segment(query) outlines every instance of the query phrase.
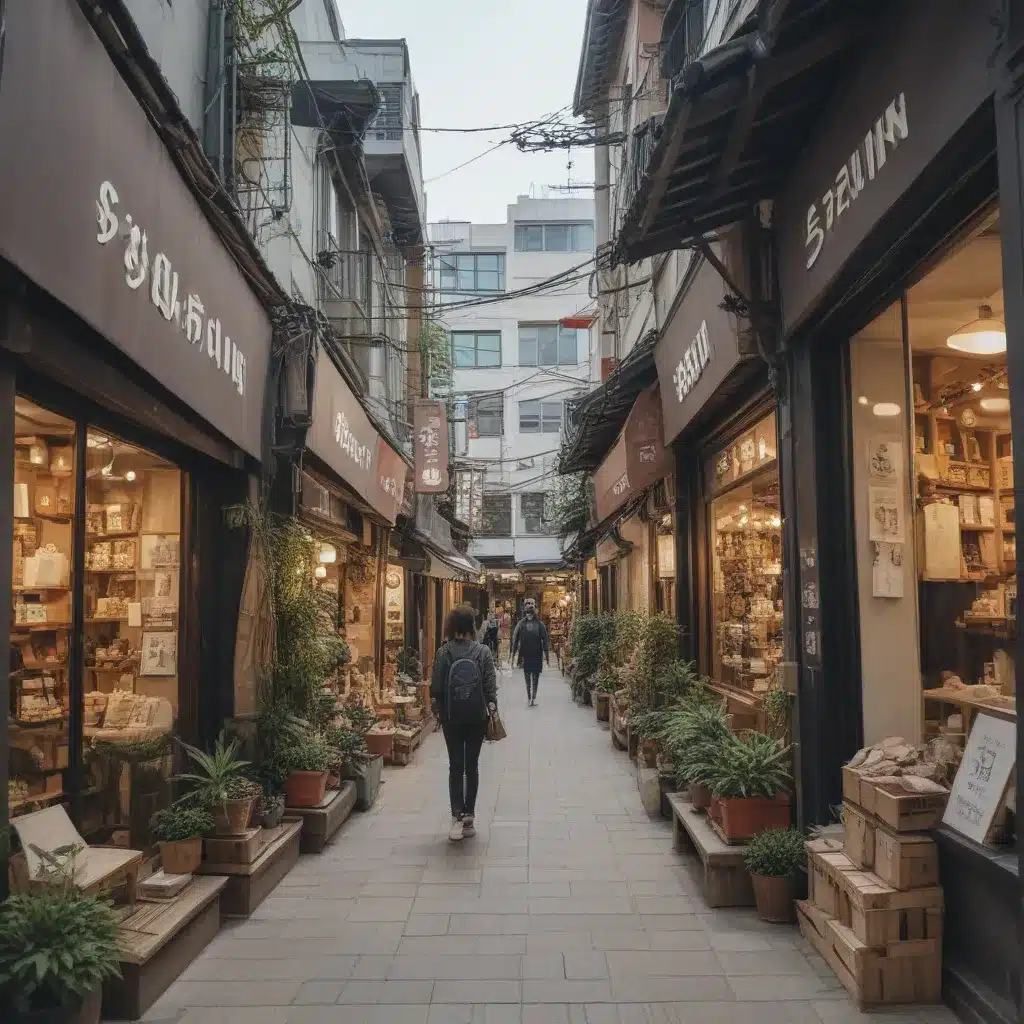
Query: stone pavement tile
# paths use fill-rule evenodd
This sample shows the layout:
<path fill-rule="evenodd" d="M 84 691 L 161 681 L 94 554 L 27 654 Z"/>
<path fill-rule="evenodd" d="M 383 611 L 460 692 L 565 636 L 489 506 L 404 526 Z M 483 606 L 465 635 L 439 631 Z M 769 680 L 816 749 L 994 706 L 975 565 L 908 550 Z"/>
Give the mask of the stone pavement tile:
<path fill-rule="evenodd" d="M 593 949 L 593 939 L 590 932 L 582 931 L 553 931 L 533 933 L 526 936 L 526 950 L 528 954 L 536 954 L 548 952 L 562 953 L 572 951 L 588 951 Z"/>
<path fill-rule="evenodd" d="M 188 1009 L 177 1019 L 177 1024 L 286 1024 L 289 1009 L 284 1007 L 204 1007 Z M 150 1020 L 149 1013 L 143 1020 Z"/>
<path fill-rule="evenodd" d="M 192 963 L 180 977 L 180 981 L 233 981 L 237 982 L 258 981 L 285 981 L 302 978 L 298 973 L 301 964 L 289 958 L 282 958 L 251 960 L 223 960 L 201 957 Z M 349 971 L 356 961 L 355 957 L 345 958 Z"/>
<path fill-rule="evenodd" d="M 616 978 L 612 981 L 612 994 L 614 1002 L 672 1002 L 728 1000 L 732 994 L 725 977 L 703 976 L 681 977 L 625 976 Z"/>
<path fill-rule="evenodd" d="M 433 980 L 516 980 L 520 978 L 521 956 L 513 954 L 495 954 L 486 956 L 436 955 L 399 956 L 394 959 L 387 977 L 392 980 L 408 979 Z"/>
<path fill-rule="evenodd" d="M 636 895 L 633 900 L 636 906 L 636 911 L 644 916 L 653 915 L 686 915 L 697 912 L 698 904 L 683 896 L 644 896 Z M 703 908 L 703 904 L 699 904 L 700 908 Z"/>
<path fill-rule="evenodd" d="M 521 1012 L 521 1024 L 570 1024 L 569 1006 L 557 1004 L 523 1004 Z"/>
<path fill-rule="evenodd" d="M 829 998 L 830 994 L 839 997 L 843 996 L 841 988 L 834 977 L 831 982 L 812 973 L 797 975 L 746 976 L 729 977 L 728 982 L 736 999 L 743 1001 L 804 1000 Z"/>
<path fill-rule="evenodd" d="M 878 1011 L 865 1013 L 859 1010 L 847 1001 L 831 1000 L 827 1001 L 814 1001 L 809 1004 L 814 1010 L 822 1024 L 956 1024 L 957 1019 L 954 1013 L 945 1006 L 893 1007 Z"/>
<path fill-rule="evenodd" d="M 640 917 L 643 928 L 648 931 L 676 931 L 699 930 L 705 927 L 699 914 L 645 914 Z"/>
<path fill-rule="evenodd" d="M 651 942 L 652 934 L 642 930 L 636 930 L 632 927 L 619 929 L 609 928 L 605 930 L 596 930 L 591 933 L 593 947 L 597 950 L 607 951 L 620 950 L 625 951 L 646 950 L 652 948 Z"/>
<path fill-rule="evenodd" d="M 440 899 L 457 897 L 461 896 L 468 897 L 479 897 L 481 893 L 481 884 L 473 882 L 455 883 L 435 883 L 421 882 L 412 894 L 419 897 Z"/>
<path fill-rule="evenodd" d="M 344 1004 L 430 1004 L 434 982 L 430 980 L 354 980 L 345 983 L 337 1002 Z"/>
<path fill-rule="evenodd" d="M 347 920 L 353 922 L 405 922 L 408 918 L 413 907 L 414 897 L 368 897 L 366 898 L 357 898 L 348 912 Z"/>
<path fill-rule="evenodd" d="M 590 1001 L 598 1002 L 605 1001 L 612 1001 L 611 984 L 608 980 L 593 980 L 543 979 L 523 981 L 523 1003 L 564 1003 Z"/>
<path fill-rule="evenodd" d="M 442 980 L 434 984 L 434 1001 L 442 1003 L 505 1003 L 518 1004 L 522 1002 L 522 984 L 519 980 L 464 981 Z"/>
<path fill-rule="evenodd" d="M 730 952 L 746 952 L 753 953 L 765 951 L 771 951 L 774 947 L 768 937 L 745 931 L 728 931 L 720 932 L 710 931 L 706 933 L 711 946 L 715 951 Z"/>
<path fill-rule="evenodd" d="M 531 934 L 548 931 L 607 931 L 614 927 L 635 931 L 643 930 L 643 923 L 639 916 L 623 914 L 614 915 L 596 914 L 551 914 L 529 914 L 527 932 Z"/>
<path fill-rule="evenodd" d="M 630 883 L 623 881 L 591 881 L 576 879 L 572 879 L 568 884 L 571 896 L 575 899 L 629 898 L 631 894 L 631 888 Z"/>
<path fill-rule="evenodd" d="M 449 923 L 450 915 L 446 914 L 426 915 L 412 913 L 407 920 L 403 932 L 404 936 L 441 936 L 447 934 Z"/>
<path fill-rule="evenodd" d="M 774 950 L 750 952 L 724 951 L 717 950 L 717 958 L 725 973 L 730 976 L 753 975 L 814 975 L 813 967 L 802 954 L 795 950 Z"/>
<path fill-rule="evenodd" d="M 422 887 L 421 883 L 413 882 L 400 883 L 390 882 L 371 881 L 364 884 L 360 887 L 356 895 L 360 897 L 415 897 Z"/>
<path fill-rule="evenodd" d="M 430 1008 L 427 1024 L 474 1024 L 474 1004 L 447 1004 L 433 1003 Z"/>
<path fill-rule="evenodd" d="M 474 1007 L 473 1024 L 521 1024 L 521 1005 L 490 1004 L 478 1005 Z"/>
<path fill-rule="evenodd" d="M 525 980 L 562 979 L 566 978 L 565 965 L 562 952 L 554 951 L 529 953 L 521 958 L 521 978 Z"/>
<path fill-rule="evenodd" d="M 389 954 L 367 954 L 359 957 L 350 975 L 351 980 L 385 980 L 388 976 L 389 971 L 395 957 Z"/>
<path fill-rule="evenodd" d="M 470 956 L 478 952 L 479 936 L 467 935 L 431 935 L 429 936 L 407 936 L 402 938 L 398 951 L 398 956 L 445 955 L 457 955 Z"/>
<path fill-rule="evenodd" d="M 609 977 L 609 968 L 605 953 L 598 951 L 572 951 L 563 953 L 565 977 L 570 980 L 601 980 Z"/>
<path fill-rule="evenodd" d="M 282 1006 L 290 1004 L 298 993 L 301 983 L 297 981 L 249 981 L 243 982 L 221 981 L 182 981 L 178 980 L 160 999 L 168 1007 L 259 1007 Z"/>
<path fill-rule="evenodd" d="M 301 986 L 293 1002 L 297 1005 L 312 1004 L 332 1004 L 337 1001 L 346 982 L 342 981 L 306 981 Z"/>
<path fill-rule="evenodd" d="M 693 930 L 689 931 L 653 931 L 647 932 L 652 950 L 685 950 L 689 951 L 704 950 L 711 948 L 708 934 L 701 930 Z"/>
<path fill-rule="evenodd" d="M 605 953 L 612 979 L 635 977 L 680 977 L 721 975 L 723 971 L 714 953 L 710 951 L 644 951 L 636 952 L 614 951 Z"/>
<path fill-rule="evenodd" d="M 450 920 L 448 934 L 489 935 L 524 935 L 529 933 L 529 919 L 527 914 L 452 914 Z"/>
<path fill-rule="evenodd" d="M 529 879 L 529 870 L 528 865 L 499 867 L 493 867 L 485 864 L 480 872 L 481 882 L 486 886 L 490 886 L 506 884 L 525 884 Z"/>
<path fill-rule="evenodd" d="M 565 915 L 630 915 L 635 912 L 629 897 L 601 896 L 589 897 L 551 898 L 529 899 L 529 914 L 534 915 L 550 915 L 554 914 Z"/>
<path fill-rule="evenodd" d="M 429 1004 L 411 1005 L 353 1005 L 309 1006 L 296 1006 L 289 1008 L 286 1024 L 427 1024 L 430 1008 Z"/>

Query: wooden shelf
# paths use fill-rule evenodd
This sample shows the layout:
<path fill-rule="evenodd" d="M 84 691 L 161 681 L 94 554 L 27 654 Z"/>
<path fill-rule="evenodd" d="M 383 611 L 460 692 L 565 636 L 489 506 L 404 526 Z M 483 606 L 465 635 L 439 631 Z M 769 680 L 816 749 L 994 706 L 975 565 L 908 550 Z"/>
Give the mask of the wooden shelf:
<path fill-rule="evenodd" d="M 70 592 L 71 588 L 68 586 L 54 586 L 50 587 L 46 586 L 28 587 L 21 585 L 13 585 L 12 590 L 16 593 L 46 593 L 56 591 Z"/>
<path fill-rule="evenodd" d="M 139 530 L 132 531 L 120 531 L 97 533 L 87 532 L 85 536 L 87 540 L 96 541 L 102 541 L 108 539 L 114 539 L 133 538 L 139 536 Z"/>
<path fill-rule="evenodd" d="M 986 525 L 971 525 L 964 523 L 960 523 L 960 528 L 961 532 L 995 532 L 996 528 L 994 525 L 984 526 Z"/>
<path fill-rule="evenodd" d="M 50 632 L 59 630 L 70 629 L 72 624 L 69 622 L 61 623 L 17 623 L 12 625 L 12 632 Z"/>
<path fill-rule="evenodd" d="M 64 514 L 58 514 L 36 513 L 28 516 L 18 516 L 14 517 L 16 521 L 31 521 L 39 519 L 60 523 L 70 523 L 73 519 L 72 513 Z"/>
<path fill-rule="evenodd" d="M 92 573 L 95 574 L 110 574 L 133 575 L 139 571 L 136 567 L 116 569 L 98 569 L 85 567 L 86 574 Z"/>
<path fill-rule="evenodd" d="M 112 623 L 127 623 L 128 621 L 127 617 L 123 618 L 114 618 L 94 617 L 84 619 L 84 624 L 88 625 Z"/>

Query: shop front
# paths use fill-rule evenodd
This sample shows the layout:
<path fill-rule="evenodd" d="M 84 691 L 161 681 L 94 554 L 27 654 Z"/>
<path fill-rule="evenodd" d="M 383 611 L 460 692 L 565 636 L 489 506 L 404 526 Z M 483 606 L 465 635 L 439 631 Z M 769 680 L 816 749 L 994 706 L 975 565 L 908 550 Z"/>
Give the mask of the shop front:
<path fill-rule="evenodd" d="M 657 571 L 670 566 L 675 574 L 675 603 L 685 659 L 693 660 L 727 699 L 737 722 L 760 726 L 762 695 L 776 683 L 776 670 L 783 656 L 782 531 L 774 399 L 765 362 L 745 349 L 735 317 L 724 309 L 726 291 L 721 276 L 710 262 L 701 260 L 692 265 L 680 305 L 665 328 L 655 350 L 664 420 L 665 441 L 675 452 L 675 549 L 671 558 L 666 541 L 658 539 Z"/>
<path fill-rule="evenodd" d="M 792 469 L 784 482 L 802 612 L 792 626 L 800 656 L 800 739 L 805 766 L 804 817 L 826 820 L 828 806 L 841 800 L 840 765 L 860 747 L 896 735 L 964 760 L 937 836 L 944 900 L 944 995 L 965 1019 L 1006 1022 L 1022 1020 L 1020 844 L 1015 823 L 1021 740 L 1016 711 L 1023 670 L 1017 660 L 1016 480 L 1024 438 L 1024 282 L 1022 278 L 1021 111 L 1006 67 L 1020 42 L 1019 5 L 1013 4 L 1009 35 L 994 32 L 1006 5 L 944 0 L 927 6 L 896 4 L 855 63 L 819 133 L 808 145 L 777 201 L 775 216 L 781 301 L 790 378 L 783 460 Z M 1002 737 L 1009 757 L 994 765 L 974 751 L 983 736 Z M 1002 769 L 987 800 L 964 798 L 957 786 L 966 772 L 982 788 Z"/>
<path fill-rule="evenodd" d="M 0 610 L 11 625 L 0 643 L 0 659 L 11 664 L 0 690 L 8 714 L 0 745 L 10 782 L 1 800 L 9 817 L 63 802 L 86 839 L 148 845 L 148 817 L 166 796 L 169 736 L 207 743 L 235 711 L 232 663 L 247 549 L 242 531 L 228 530 L 223 510 L 255 495 L 262 452 L 264 395 L 271 340 L 270 319 L 77 5 L 55 1 L 7 11 L 7 41 L 0 98 L 0 131 L 4 138 L 36 139 L 35 145 L 10 147 L 0 167 Z"/>
<path fill-rule="evenodd" d="M 297 505 L 300 518 L 310 528 L 316 540 L 336 562 L 342 553 L 335 583 L 339 602 L 339 615 L 350 650 L 350 672 L 346 687 L 360 690 L 367 701 L 374 700 L 394 681 L 399 652 L 405 646 L 404 577 L 402 567 L 390 564 L 391 532 L 401 511 L 407 471 L 406 461 L 378 432 L 325 346 L 318 352 L 312 418 L 303 455 L 303 484 Z M 332 584 L 331 561 L 324 561 L 325 583 Z M 401 576 L 401 586 L 391 585 Z"/>

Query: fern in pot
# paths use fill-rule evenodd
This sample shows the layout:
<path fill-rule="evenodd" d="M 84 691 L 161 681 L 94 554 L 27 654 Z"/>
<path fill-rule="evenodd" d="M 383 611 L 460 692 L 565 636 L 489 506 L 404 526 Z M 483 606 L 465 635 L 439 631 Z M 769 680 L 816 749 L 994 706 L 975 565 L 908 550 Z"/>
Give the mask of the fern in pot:
<path fill-rule="evenodd" d="M 213 815 L 205 808 L 180 804 L 157 812 L 150 818 L 150 830 L 154 839 L 158 841 L 163 869 L 169 874 L 191 874 L 200 867 L 202 856 L 202 836 L 214 828 Z"/>
<path fill-rule="evenodd" d="M 72 851 L 57 883 L 12 896 L 0 906 L 0 1007 L 7 1007 L 0 1015 L 9 1024 L 98 1024 L 103 981 L 120 976 L 121 953 L 117 920 L 109 904 L 95 896 L 83 894 L 74 883 L 74 862 L 76 850 Z"/>
<path fill-rule="evenodd" d="M 711 788 L 720 808 L 720 826 L 729 840 L 747 840 L 768 829 L 790 827 L 790 800 L 787 789 L 790 778 L 788 757 L 790 748 L 775 738 L 762 733 L 749 731 L 740 736 L 731 735 L 723 742 L 717 763 L 711 775 Z"/>
<path fill-rule="evenodd" d="M 744 864 L 751 877 L 758 914 L 764 921 L 780 923 L 793 922 L 797 873 L 806 861 L 806 849 L 803 833 L 793 828 L 764 830 L 751 840 L 744 853 Z"/>
<path fill-rule="evenodd" d="M 730 735 L 726 709 L 721 702 L 703 700 L 698 697 L 686 701 L 681 707 L 669 716 L 663 731 L 662 741 L 668 755 L 675 765 L 677 778 L 688 783 L 693 808 L 698 811 L 707 810 L 711 801 L 711 783 L 714 777 L 723 745 Z"/>
<path fill-rule="evenodd" d="M 213 753 L 208 753 L 182 742 L 182 748 L 195 767 L 196 771 L 183 773 L 174 777 L 174 781 L 186 782 L 191 788 L 177 803 L 209 808 L 213 816 L 215 831 L 224 834 L 240 834 L 248 828 L 256 798 L 260 794 L 259 786 L 247 779 L 245 772 L 251 763 L 238 757 L 238 739 L 227 743 L 223 733 L 218 737 Z"/>

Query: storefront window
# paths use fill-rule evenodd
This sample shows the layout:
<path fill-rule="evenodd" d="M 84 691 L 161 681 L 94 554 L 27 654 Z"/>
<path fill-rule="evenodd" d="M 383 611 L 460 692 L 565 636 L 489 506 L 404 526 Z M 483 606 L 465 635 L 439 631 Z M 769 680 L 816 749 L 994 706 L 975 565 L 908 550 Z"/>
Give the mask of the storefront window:
<path fill-rule="evenodd" d="M 895 733 L 920 742 L 941 737 L 963 748 L 977 713 L 1015 719 L 1014 666 L 1016 655 L 1016 534 L 999 222 L 994 212 L 982 228 L 955 244 L 944 260 L 852 341 L 851 352 L 854 465 L 866 741 L 873 742 Z"/>
<path fill-rule="evenodd" d="M 64 769 L 68 768 L 70 692 L 69 673 L 75 467 L 74 423 L 20 397 L 15 404 L 14 536 L 13 547 L 13 621 L 11 629 L 10 742 L 8 797 L 11 817 L 60 801 L 64 796 Z"/>
<path fill-rule="evenodd" d="M 706 472 L 710 493 L 721 492 L 709 502 L 709 526 L 711 533 L 712 640 L 711 675 L 718 682 L 756 693 L 769 689 L 782 654 L 783 630 L 781 519 L 776 452 L 775 422 L 773 413 L 712 458 Z"/>

